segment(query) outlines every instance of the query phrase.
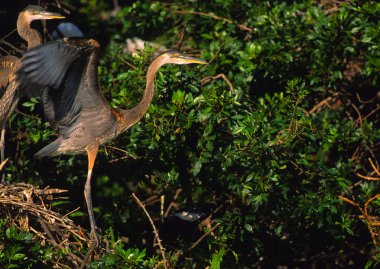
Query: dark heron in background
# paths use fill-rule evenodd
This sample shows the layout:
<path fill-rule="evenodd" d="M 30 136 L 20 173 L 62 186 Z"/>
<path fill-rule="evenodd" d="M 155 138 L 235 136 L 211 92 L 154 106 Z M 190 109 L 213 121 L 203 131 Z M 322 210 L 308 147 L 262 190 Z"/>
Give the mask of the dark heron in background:
<path fill-rule="evenodd" d="M 60 39 L 66 37 L 84 37 L 84 35 L 83 33 L 78 26 L 71 22 L 63 22 L 59 24 L 58 25 L 53 31 L 52 34 L 52 39 L 55 40 Z"/>
<path fill-rule="evenodd" d="M 127 110 L 111 108 L 101 92 L 98 81 L 98 73 L 99 45 L 97 41 L 91 39 L 75 38 L 66 38 L 39 46 L 26 52 L 21 60 L 20 66 L 16 74 L 16 78 L 22 89 L 33 91 L 33 88 L 43 89 L 41 95 L 45 116 L 58 130 L 59 136 L 55 141 L 45 147 L 35 154 L 36 157 L 53 156 L 61 154 L 75 154 L 87 152 L 88 160 L 88 170 L 84 193 L 91 225 L 91 233 L 94 244 L 98 245 L 99 241 L 92 207 L 91 192 L 91 176 L 99 146 L 120 134 L 138 122 L 147 111 L 154 95 L 154 78 L 159 68 L 165 64 L 206 64 L 203 60 L 183 55 L 177 51 L 169 50 L 157 57 L 149 66 L 146 77 L 146 88 L 141 101 L 134 108 Z"/>
<path fill-rule="evenodd" d="M 2 127 L 1 140 L 1 161 L 4 161 L 4 136 L 5 134 L 4 125 L 6 121 L 13 112 L 17 104 L 20 97 L 19 93 L 17 91 L 17 87 L 14 78 L 15 72 L 20 63 L 20 59 L 15 56 L 6 56 L 1 58 L 0 59 L 0 93 L 2 93 L 0 104 L 0 126 Z M 29 5 L 22 11 L 19 14 L 17 22 L 17 31 L 21 38 L 23 38 L 27 43 L 27 49 L 30 49 L 39 45 L 42 44 L 42 38 L 38 31 L 30 27 L 33 20 L 63 19 L 65 17 L 57 13 L 49 12 L 39 6 Z"/>

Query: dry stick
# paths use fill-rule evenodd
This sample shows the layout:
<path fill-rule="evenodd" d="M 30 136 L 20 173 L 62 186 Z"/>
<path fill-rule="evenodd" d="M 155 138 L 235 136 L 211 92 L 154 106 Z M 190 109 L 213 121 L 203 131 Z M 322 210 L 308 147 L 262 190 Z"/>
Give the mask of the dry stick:
<path fill-rule="evenodd" d="M 25 52 L 24 51 L 14 46 L 8 42 L 4 40 L 3 39 L 0 43 L 2 43 L 10 47 L 16 51 L 21 54 Z"/>
<path fill-rule="evenodd" d="M 120 10 L 121 9 L 119 4 L 118 1 L 119 0 L 113 0 L 114 10 Z"/>
<path fill-rule="evenodd" d="M 367 118 L 376 112 L 380 109 L 380 106 L 378 106 L 368 114 L 361 120 L 363 120 Z"/>
<path fill-rule="evenodd" d="M 360 112 L 358 108 L 352 103 L 351 104 L 352 106 L 357 113 L 358 115 L 358 119 L 354 122 L 359 122 L 360 126 L 362 126 L 362 117 Z"/>
<path fill-rule="evenodd" d="M 189 251 L 193 249 L 202 241 L 203 241 L 203 239 L 215 230 L 220 224 L 221 223 L 218 223 L 208 231 L 202 236 L 190 247 L 185 251 Z"/>
<path fill-rule="evenodd" d="M 380 194 L 378 194 L 374 196 L 373 197 L 366 201 L 364 209 L 365 214 L 368 215 L 368 204 L 374 200 L 380 197 Z"/>
<path fill-rule="evenodd" d="M 126 60 L 125 59 L 121 59 L 122 63 L 123 62 L 132 68 L 136 70 L 139 69 L 137 67 L 130 63 Z"/>
<path fill-rule="evenodd" d="M 137 158 L 132 155 L 127 151 L 123 149 L 113 146 L 106 146 L 106 148 L 110 148 L 121 152 L 126 153 L 124 154 L 128 156 L 126 157 L 133 157 L 131 158 L 135 159 Z"/>
<path fill-rule="evenodd" d="M 160 208 L 161 222 L 164 222 L 164 213 L 165 199 L 165 195 L 161 195 L 160 200 L 161 204 L 160 202 Z"/>
<path fill-rule="evenodd" d="M 357 176 L 364 179 L 372 181 L 376 181 L 380 180 L 380 179 L 379 177 L 375 177 L 365 176 L 359 173 L 356 173 Z"/>
<path fill-rule="evenodd" d="M 41 226 L 47 235 L 48 235 L 50 243 L 55 247 L 60 248 L 58 249 L 63 249 L 63 247 L 59 245 L 56 241 L 54 237 L 51 233 L 47 226 L 43 220 L 39 220 L 39 222 L 41 225 Z M 71 258 L 79 263 L 82 263 L 82 259 L 74 254 L 70 252 L 68 252 L 68 254 Z"/>
<path fill-rule="evenodd" d="M 166 210 L 164 214 L 164 217 L 167 217 L 170 212 L 171 209 L 174 205 L 175 207 L 175 202 L 182 190 L 183 189 L 178 189 L 175 194 L 173 198 L 173 200 L 169 205 Z"/>
<path fill-rule="evenodd" d="M 51 242 L 53 246 L 57 246 L 58 244 L 51 232 L 48 228 L 46 224 L 43 220 L 39 219 L 38 220 L 38 221 L 45 232 L 50 239 Z"/>
<path fill-rule="evenodd" d="M 8 160 L 8 158 L 5 159 L 5 160 L 1 162 L 0 167 L 0 171 L 1 171 L 7 162 Z"/>
<path fill-rule="evenodd" d="M 0 39 L 0 43 L 4 42 L 2 41 L 6 42 L 4 40 L 12 34 L 18 30 L 16 28 L 14 29 L 9 33 Z M 6 50 L 0 47 L 1 50 L 4 51 L 8 56 L 9 54 L 10 53 Z"/>
<path fill-rule="evenodd" d="M 131 156 L 134 159 L 136 159 L 136 157 L 128 153 L 128 151 L 112 146 L 106 146 L 105 149 L 107 156 L 109 153 L 107 149 L 108 148 L 110 148 L 124 153 L 126 155 L 118 158 L 116 158 L 109 160 L 109 163 L 111 163 L 126 159 L 130 158 Z"/>
<path fill-rule="evenodd" d="M 39 237 L 44 240 L 48 239 L 41 233 L 32 227 L 30 225 L 29 229 Z"/>
<path fill-rule="evenodd" d="M 14 28 L 13 30 L 0 39 L 0 43 L 1 42 L 11 35 L 17 31 L 17 28 Z"/>
<path fill-rule="evenodd" d="M 232 84 L 227 77 L 223 74 L 219 74 L 215 76 L 210 76 L 206 77 L 201 80 L 201 85 L 207 84 L 208 83 L 212 80 L 219 79 L 217 78 L 222 78 L 228 85 L 230 89 L 231 92 L 234 92 L 234 88 Z"/>
<path fill-rule="evenodd" d="M 70 267 L 64 264 L 57 262 L 55 262 L 55 266 L 56 265 L 70 269 L 72 269 Z M 55 268 L 57 267 L 52 267 Z M 59 268 L 58 266 L 57 268 Z"/>
<path fill-rule="evenodd" d="M 372 180 L 375 181 L 380 180 L 380 177 L 375 177 L 369 176 L 365 176 L 359 173 L 356 173 L 357 176 L 364 179 L 368 180 Z M 379 176 L 380 176 L 380 172 L 376 166 L 374 164 L 371 158 L 368 158 L 369 161 L 371 165 L 374 170 L 375 171 L 370 174 L 376 173 Z M 376 159 L 375 161 L 377 162 Z"/>
<path fill-rule="evenodd" d="M 176 45 L 173 46 L 173 49 L 180 50 L 181 47 L 184 39 L 186 27 L 187 25 L 187 23 L 185 23 L 184 27 L 182 29 L 179 40 Z"/>
<path fill-rule="evenodd" d="M 10 55 L 9 52 L 1 47 L 0 46 L 0 50 L 4 52 L 6 55 Z"/>
<path fill-rule="evenodd" d="M 325 99 L 321 101 L 316 105 L 309 111 L 310 114 L 315 113 L 316 113 L 318 109 L 324 106 L 326 106 L 330 107 L 329 102 L 330 101 L 332 100 L 332 97 L 330 96 Z"/>
<path fill-rule="evenodd" d="M 51 217 L 51 218 L 56 220 L 61 221 L 61 217 L 59 216 L 54 215 L 50 212 L 46 212 L 46 210 L 39 209 L 34 207 L 30 205 L 25 203 L 21 203 L 17 201 L 11 201 L 8 199 L 0 199 L 0 203 L 14 205 L 16 205 L 27 210 L 33 211 L 43 215 Z"/>
<path fill-rule="evenodd" d="M 376 174 L 380 176 L 380 172 L 374 164 L 371 158 L 368 158 L 369 161 L 372 167 L 376 173 Z M 377 162 L 376 159 L 375 161 Z"/>
<path fill-rule="evenodd" d="M 62 8 L 61 5 L 58 0 L 56 0 L 56 3 L 57 7 L 61 9 Z"/>
<path fill-rule="evenodd" d="M 158 201 L 159 199 L 157 194 L 155 194 L 151 196 L 143 201 L 141 202 L 145 205 L 150 204 L 152 204 Z M 155 202 L 152 202 L 153 201 Z"/>
<path fill-rule="evenodd" d="M 358 154 L 360 147 L 358 146 L 353 154 L 350 159 L 354 160 L 355 159 L 357 154 Z"/>
<path fill-rule="evenodd" d="M 228 23 L 231 24 L 235 25 L 239 28 L 245 31 L 252 32 L 254 32 L 254 29 L 253 29 L 241 24 L 239 24 L 231 20 L 221 17 L 207 13 L 202 12 L 190 11 L 181 10 L 179 11 L 174 11 L 174 13 L 181 14 L 188 14 L 204 16 L 209 17 L 216 20 L 220 20 Z"/>
<path fill-rule="evenodd" d="M 79 210 L 80 208 L 81 207 L 77 207 L 77 208 L 71 211 L 64 215 L 63 214 L 63 218 L 67 217 L 71 214 Z"/>
<path fill-rule="evenodd" d="M 88 260 L 94 251 L 96 247 L 96 245 L 95 244 L 91 244 L 89 249 L 86 254 L 84 258 L 81 262 L 81 267 L 80 265 L 79 269 L 83 269 L 85 266 Z"/>
<path fill-rule="evenodd" d="M 159 246 L 161 253 L 162 256 L 164 261 L 164 265 L 165 269 L 167 269 L 167 262 L 165 254 L 165 250 L 162 244 L 156 227 L 148 212 L 145 207 L 139 199 L 133 192 L 132 195 L 140 207 L 141 207 L 148 218 L 150 222 L 153 229 L 153 231 L 157 239 L 157 242 Z"/>
<path fill-rule="evenodd" d="M 82 240 L 87 241 L 88 240 L 81 236 L 74 230 L 76 229 L 81 230 L 76 227 L 66 222 L 68 221 L 72 224 L 72 221 L 64 218 L 58 214 L 52 211 L 48 210 L 43 206 L 41 210 L 41 205 L 31 204 L 24 202 L 20 202 L 20 197 L 14 196 L 10 196 L 14 198 L 13 199 L 8 195 L 5 197 L 0 198 L 0 203 L 14 205 L 18 206 L 24 210 L 28 211 L 32 214 L 37 217 L 41 217 L 41 216 L 50 221 L 55 218 L 56 224 L 68 230 Z M 49 193 L 60 193 L 65 190 L 56 189 L 48 190 L 44 190 L 34 190 L 34 194 L 41 194 L 42 192 Z M 13 192 L 20 192 L 20 187 L 16 188 L 13 188 Z M 21 186 L 21 189 L 29 186 L 26 185 L 26 184 Z M 0 187 L 5 185 L 0 185 Z M 22 184 L 18 184 L 19 186 Z"/>
<path fill-rule="evenodd" d="M 377 97 L 376 95 L 372 98 L 366 101 L 362 100 L 359 94 L 357 93 L 356 92 L 356 96 L 359 102 L 363 104 L 367 104 L 373 102 Z"/>
<path fill-rule="evenodd" d="M 368 216 L 364 210 L 358 204 L 351 200 L 345 197 L 339 195 L 338 198 L 352 205 L 358 209 L 359 210 L 366 221 L 365 224 L 366 224 L 371 236 L 372 241 L 375 246 L 377 245 L 375 234 L 372 227 L 373 225 L 372 226 L 371 216 Z"/>

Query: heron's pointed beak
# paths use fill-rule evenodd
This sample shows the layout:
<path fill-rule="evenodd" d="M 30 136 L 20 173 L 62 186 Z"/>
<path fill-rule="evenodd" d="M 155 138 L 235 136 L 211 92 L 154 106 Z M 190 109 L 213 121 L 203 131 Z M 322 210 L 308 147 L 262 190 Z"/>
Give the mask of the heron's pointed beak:
<path fill-rule="evenodd" d="M 45 11 L 39 14 L 42 20 L 43 19 L 47 20 L 52 19 L 63 19 L 66 17 L 58 13 Z"/>
<path fill-rule="evenodd" d="M 207 62 L 201 59 L 196 58 L 188 56 L 182 56 L 181 58 L 185 60 L 187 63 L 202 64 L 207 64 Z"/>

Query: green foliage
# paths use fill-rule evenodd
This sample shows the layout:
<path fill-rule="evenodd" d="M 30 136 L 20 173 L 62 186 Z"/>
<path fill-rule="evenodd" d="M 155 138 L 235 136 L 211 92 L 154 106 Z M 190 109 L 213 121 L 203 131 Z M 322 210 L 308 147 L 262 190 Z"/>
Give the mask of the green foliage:
<path fill-rule="evenodd" d="M 149 46 L 134 56 L 125 53 L 125 39 L 134 35 L 170 48 L 174 47 L 185 29 L 182 48 L 199 52 L 199 56 L 210 63 L 205 66 L 164 66 L 158 73 L 155 80 L 156 95 L 145 117 L 128 131 L 110 144 L 120 150 L 108 150 L 99 156 L 94 172 L 94 203 L 98 225 L 106 231 L 103 237 L 110 241 L 110 249 L 91 263 L 91 268 L 164 268 L 161 254 L 155 247 L 150 224 L 141 210 L 129 196 L 133 192 L 142 198 L 166 196 L 165 210 L 172 201 L 178 209 L 192 206 L 186 191 L 190 190 L 195 209 L 205 207 L 212 213 L 211 226 L 219 225 L 195 247 L 191 247 L 209 228 L 204 230 L 196 225 L 196 238 L 185 238 L 186 231 L 171 240 L 162 235 L 170 268 L 245 268 L 308 267 L 375 268 L 379 261 L 379 255 L 370 256 L 372 246 L 366 224 L 357 219 L 357 210 L 337 197 L 354 197 L 360 205 L 379 192 L 379 182 L 360 180 L 355 173 L 368 174 L 372 171 L 367 159 L 378 155 L 379 131 L 379 113 L 368 114 L 375 109 L 378 92 L 380 63 L 379 5 L 373 1 L 347 1 L 336 8 L 311 1 L 215 1 L 133 1 L 113 15 L 109 1 L 69 1 L 80 8 L 82 15 L 91 26 L 89 36 L 105 40 L 99 71 L 103 92 L 113 107 L 133 108 L 143 95 L 146 71 L 155 50 Z M 24 118 L 17 114 L 11 121 L 13 137 L 9 143 L 15 158 L 5 171 L 7 181 L 30 181 L 40 184 L 70 188 L 72 207 L 82 206 L 82 186 L 86 165 L 86 157 L 61 157 L 39 161 L 31 160 L 31 155 L 53 138 L 52 131 L 38 117 Z M 53 249 L 44 247 L 35 252 L 25 246 L 38 244 L 20 232 L 2 226 L 4 240 L 14 246 L 0 253 L 1 265 L 12 264 L 19 268 L 42 263 Z M 161 230 L 168 224 L 160 222 L 160 205 L 157 198 L 155 203 L 147 203 L 147 209 Z M 379 201 L 373 201 L 370 212 L 378 216 Z M 34 100 L 25 103 L 26 110 L 35 108 Z M 223 73 L 232 86 L 220 77 L 216 76 Z M 87 219 L 75 218 L 79 223 Z M 183 191 L 174 198 L 179 188 Z M 181 230 L 185 224 L 174 227 Z M 359 100 L 371 100 L 368 104 Z"/>
<path fill-rule="evenodd" d="M 52 259 L 53 255 L 59 255 L 59 251 L 54 250 L 52 247 L 42 247 L 38 241 L 34 239 L 31 233 L 17 230 L 19 229 L 15 226 L 9 225 L 6 220 L 0 220 L 0 267 L 9 269 L 14 268 L 29 268 L 51 266 L 50 260 Z"/>
<path fill-rule="evenodd" d="M 223 257 L 225 253 L 225 251 L 223 248 L 221 249 L 217 252 L 214 254 L 213 254 L 211 263 L 210 268 L 211 269 L 220 269 L 220 265 L 222 261 Z"/>

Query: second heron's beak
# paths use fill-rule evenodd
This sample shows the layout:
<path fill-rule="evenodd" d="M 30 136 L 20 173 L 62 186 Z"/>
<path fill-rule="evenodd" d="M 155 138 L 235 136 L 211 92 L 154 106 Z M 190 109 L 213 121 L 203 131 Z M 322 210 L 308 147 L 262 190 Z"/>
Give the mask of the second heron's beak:
<path fill-rule="evenodd" d="M 180 58 L 181 58 L 187 62 L 187 63 L 202 64 L 207 64 L 207 62 L 201 59 L 196 58 L 188 56 L 181 55 Z"/>
<path fill-rule="evenodd" d="M 36 14 L 33 15 L 40 18 L 38 19 L 43 19 L 47 20 L 52 19 L 63 19 L 66 17 L 58 13 L 45 11 L 41 11 L 43 12 L 39 12 Z"/>
<path fill-rule="evenodd" d="M 41 14 L 43 18 L 44 17 L 46 19 L 63 19 L 66 17 L 62 15 L 61 14 L 52 12 L 46 12 L 48 11 L 42 13 L 44 14 Z"/>

